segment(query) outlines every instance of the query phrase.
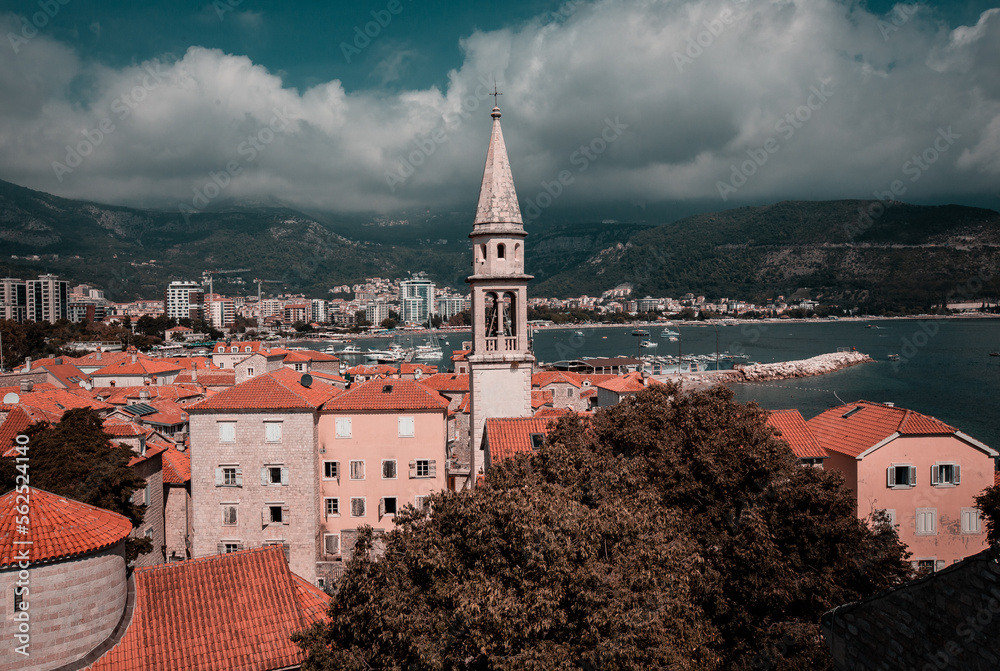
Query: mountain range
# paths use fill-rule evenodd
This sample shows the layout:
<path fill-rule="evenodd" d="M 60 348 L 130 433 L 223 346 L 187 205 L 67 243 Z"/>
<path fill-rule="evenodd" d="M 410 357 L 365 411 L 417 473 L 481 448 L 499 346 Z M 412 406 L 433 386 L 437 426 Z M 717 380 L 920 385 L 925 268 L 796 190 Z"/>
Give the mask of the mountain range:
<path fill-rule="evenodd" d="M 895 202 L 845 200 L 841 201 L 791 201 L 696 215 L 660 225 L 617 223 L 529 224 L 526 245 L 527 268 L 536 278 L 529 288 L 530 295 L 565 297 L 593 295 L 627 282 L 638 295 L 677 296 L 687 293 L 756 300 L 795 294 L 876 310 L 924 309 L 947 298 L 977 300 L 1000 295 L 1000 214 L 992 210 L 955 205 L 919 206 Z M 310 297 L 328 297 L 330 287 L 374 276 L 403 277 L 418 271 L 463 292 L 471 258 L 468 236 L 473 212 L 405 212 L 386 217 L 306 212 L 277 203 L 223 202 L 197 213 L 123 207 L 65 199 L 0 181 L 0 237 L 4 250 L 0 271 L 19 278 L 45 272 L 103 288 L 110 299 L 159 298 L 170 280 L 199 278 L 204 270 L 250 268 L 250 272 L 217 276 L 217 292 L 253 294 L 252 278 L 269 279 L 265 292 L 300 291 Z M 226 283 L 238 275 L 246 282 L 241 288 Z"/>

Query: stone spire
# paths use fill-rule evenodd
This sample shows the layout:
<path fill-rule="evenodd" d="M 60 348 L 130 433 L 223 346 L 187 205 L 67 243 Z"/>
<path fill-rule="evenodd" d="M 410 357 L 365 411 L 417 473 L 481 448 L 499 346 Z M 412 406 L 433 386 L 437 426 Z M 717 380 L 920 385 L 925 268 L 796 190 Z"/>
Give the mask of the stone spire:
<path fill-rule="evenodd" d="M 500 123 L 501 112 L 497 106 L 492 111 L 493 125 L 474 224 L 476 228 L 492 224 L 505 224 L 523 227 L 522 220 Z"/>

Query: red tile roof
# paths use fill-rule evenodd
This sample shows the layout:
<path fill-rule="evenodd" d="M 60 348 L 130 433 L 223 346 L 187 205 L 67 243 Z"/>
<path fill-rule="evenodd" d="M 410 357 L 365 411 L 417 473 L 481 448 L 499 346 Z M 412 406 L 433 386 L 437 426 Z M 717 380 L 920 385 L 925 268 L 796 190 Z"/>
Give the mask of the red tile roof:
<path fill-rule="evenodd" d="M 950 435 L 956 433 L 956 429 L 934 418 L 902 408 L 865 401 L 860 401 L 827 410 L 807 422 L 810 430 L 824 449 L 856 457 L 897 432 L 903 435 Z"/>
<path fill-rule="evenodd" d="M 302 386 L 301 382 L 302 374 L 287 368 L 282 368 L 271 373 L 251 378 L 240 384 L 220 392 L 200 402 L 186 407 L 189 412 L 209 410 L 264 409 L 315 409 L 331 398 L 343 392 L 335 387 L 324 384 L 315 384 L 309 387 Z"/>
<path fill-rule="evenodd" d="M 97 410 L 108 411 L 115 407 L 96 399 L 90 398 L 88 394 L 82 390 L 73 391 L 69 390 L 54 389 L 50 390 L 35 391 L 19 394 L 20 398 L 19 406 L 36 421 L 43 421 L 58 422 L 66 411 L 74 408 L 89 407 Z"/>
<path fill-rule="evenodd" d="M 323 617 L 329 598 L 290 572 L 280 546 L 274 546 L 137 569 L 134 573 L 136 600 L 132 618 L 122 640 L 89 668 L 93 671 L 266 671 L 298 666 L 304 658 L 303 651 L 289 639 L 291 634 L 305 629 Z"/>
<path fill-rule="evenodd" d="M 534 414 L 534 418 L 541 418 L 556 419 L 567 414 L 572 414 L 575 412 L 568 408 L 561 408 L 549 407 L 545 406 L 538 409 Z M 584 415 L 588 415 L 591 413 L 578 413 Z"/>
<path fill-rule="evenodd" d="M 197 375 L 197 379 L 193 378 L 190 370 L 181 372 L 174 380 L 175 384 L 210 386 L 233 386 L 235 383 L 235 370 L 231 369 L 215 370 L 205 370 L 199 369 Z"/>
<path fill-rule="evenodd" d="M 470 354 L 471 356 L 472 350 L 467 348 L 466 350 L 462 350 L 454 351 L 450 357 L 452 361 L 465 361 Z"/>
<path fill-rule="evenodd" d="M 295 350 L 289 352 L 283 359 L 284 363 L 306 362 L 313 361 L 321 361 L 334 362 L 339 361 L 338 357 L 326 353 L 309 350 Z"/>
<path fill-rule="evenodd" d="M 344 383 L 346 384 L 347 380 L 343 377 L 339 375 L 322 371 L 316 371 L 315 370 L 308 372 L 312 377 L 333 382 Z"/>
<path fill-rule="evenodd" d="M 5 419 L 0 425 L 0 456 L 16 456 L 15 447 L 16 449 L 15 439 L 17 435 L 22 433 L 32 422 L 31 418 L 20 408 L 15 406 L 7 415 Z"/>
<path fill-rule="evenodd" d="M 347 369 L 346 374 L 369 376 L 375 375 L 388 376 L 394 375 L 398 373 L 398 369 L 386 364 L 369 364 L 371 365 L 362 364 Z"/>
<path fill-rule="evenodd" d="M 150 443 L 147 443 L 145 454 L 141 455 L 138 454 L 130 459 L 128 466 L 131 467 L 143 462 L 154 457 L 162 454 L 167 450 L 167 446 Z"/>
<path fill-rule="evenodd" d="M 535 389 L 531 391 L 531 400 L 532 408 L 536 410 L 542 406 L 551 405 L 554 403 L 554 391 L 550 389 L 546 390 L 541 390 Z"/>
<path fill-rule="evenodd" d="M 163 399 L 180 400 L 200 398 L 204 392 L 195 385 L 187 384 L 171 384 L 169 385 L 157 385 L 122 387 L 97 387 L 88 392 L 91 396 L 113 405 L 126 405 L 139 402 L 140 396 L 144 391 L 148 393 L 150 399 Z"/>
<path fill-rule="evenodd" d="M 173 484 L 182 485 L 190 481 L 191 477 L 190 455 L 186 452 L 181 452 L 175 446 L 171 446 L 163 453 L 162 462 L 162 475 L 164 484 Z"/>
<path fill-rule="evenodd" d="M 51 364 L 43 367 L 52 377 L 56 378 L 62 387 L 67 388 L 79 388 L 81 382 L 86 380 L 88 375 L 74 365 L 65 363 L 60 365 Z"/>
<path fill-rule="evenodd" d="M 778 431 L 776 435 L 787 442 L 796 456 L 801 459 L 806 458 L 826 458 L 830 456 L 822 447 L 819 442 L 811 432 L 801 413 L 797 409 L 772 411 L 766 422 Z"/>
<path fill-rule="evenodd" d="M 266 349 L 266 345 L 258 341 L 241 341 L 243 342 L 217 343 L 213 349 L 213 353 L 218 354 L 230 354 L 245 353 L 249 354 L 258 352 Z M 238 348 L 238 352 L 229 352 L 234 347 Z M 246 347 L 250 347 L 250 353 L 245 352 Z"/>
<path fill-rule="evenodd" d="M 417 363 L 401 363 L 400 368 L 400 373 L 412 375 L 419 370 L 423 376 L 432 376 L 437 374 L 438 370 L 437 366 Z"/>
<path fill-rule="evenodd" d="M 437 391 L 450 392 L 466 392 L 470 391 L 469 374 L 441 373 L 423 378 L 420 382 L 426 386 Z"/>
<path fill-rule="evenodd" d="M 141 427 L 133 423 L 114 419 L 109 419 L 104 422 L 102 427 L 105 433 L 111 436 L 124 438 L 146 436 L 150 434 L 151 430 L 147 428 Z"/>
<path fill-rule="evenodd" d="M 617 376 L 599 383 L 595 386 L 620 394 L 627 393 L 633 393 L 641 391 L 645 388 L 640 373 L 630 373 L 623 376 Z M 652 378 L 650 384 L 656 383 Z"/>
<path fill-rule="evenodd" d="M 321 410 L 328 411 L 352 411 L 419 410 L 448 410 L 449 400 L 438 393 L 413 380 L 392 379 L 390 380 L 371 380 L 354 386 L 324 404 Z"/>
<path fill-rule="evenodd" d="M 103 367 L 125 361 L 131 361 L 131 354 L 126 352 L 118 351 L 116 352 L 92 352 L 80 357 L 71 358 L 63 357 L 64 363 L 72 364 L 78 367 L 85 367 L 92 368 L 95 366 L 99 366 Z M 146 355 L 138 355 L 142 358 Z"/>
<path fill-rule="evenodd" d="M 568 384 L 578 388 L 582 386 L 582 380 L 580 376 L 572 372 L 556 371 L 544 371 L 537 373 L 532 376 L 532 386 L 541 388 L 551 384 Z"/>
<path fill-rule="evenodd" d="M 168 361 L 156 360 L 140 357 L 133 363 L 130 358 L 103 367 L 93 372 L 91 376 L 98 377 L 121 376 L 144 376 L 163 375 L 182 372 L 183 367 Z"/>
<path fill-rule="evenodd" d="M 551 419 L 533 417 L 531 418 L 490 418 L 486 420 L 485 436 L 487 441 L 490 461 L 495 463 L 518 454 L 530 454 L 534 451 L 531 444 L 531 434 L 540 434 L 547 435 Z"/>
<path fill-rule="evenodd" d="M 12 490 L 0 498 L 0 569 L 17 563 L 16 555 L 20 549 L 29 548 L 32 564 L 83 555 L 114 545 L 126 537 L 132 529 L 132 524 L 122 515 L 73 500 L 36 488 L 28 488 L 30 521 L 27 534 L 19 533 L 16 521 L 19 516 L 14 508 L 22 504 L 16 500 L 17 490 Z M 15 541 L 31 541 L 31 546 L 15 545 Z"/>

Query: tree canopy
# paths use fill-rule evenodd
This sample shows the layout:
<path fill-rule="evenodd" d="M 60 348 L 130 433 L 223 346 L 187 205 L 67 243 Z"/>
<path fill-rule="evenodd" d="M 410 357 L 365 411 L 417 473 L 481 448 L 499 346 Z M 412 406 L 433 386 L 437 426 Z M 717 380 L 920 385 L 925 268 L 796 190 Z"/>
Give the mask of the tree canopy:
<path fill-rule="evenodd" d="M 818 669 L 830 666 L 818 625 L 823 612 L 909 578 L 907 555 L 887 519 L 857 520 L 855 502 L 838 474 L 798 465 L 786 443 L 774 437 L 759 406 L 736 404 L 725 387 L 690 394 L 669 383 L 652 387 L 616 406 L 599 411 L 586 426 L 575 414 L 560 419 L 539 451 L 494 465 L 476 490 L 433 495 L 430 513 L 408 509 L 397 518 L 398 528 L 383 537 L 384 555 L 372 550 L 371 536 L 362 536 L 330 606 L 331 623 L 316 625 L 296 639 L 309 653 L 303 669 L 576 669 L 610 671 L 629 669 Z"/>
<path fill-rule="evenodd" d="M 102 420 L 90 407 L 67 410 L 58 424 L 34 423 L 24 433 L 29 437 L 30 455 L 30 486 L 121 514 L 127 518 L 136 526 L 142 522 L 146 506 L 132 502 L 132 492 L 144 488 L 145 482 L 128 465 L 135 453 L 128 447 L 113 443 L 103 429 Z M 0 490 L 5 492 L 15 487 L 14 458 L 0 459 Z M 126 542 L 126 555 L 129 560 L 152 549 L 150 540 L 129 538 Z"/>

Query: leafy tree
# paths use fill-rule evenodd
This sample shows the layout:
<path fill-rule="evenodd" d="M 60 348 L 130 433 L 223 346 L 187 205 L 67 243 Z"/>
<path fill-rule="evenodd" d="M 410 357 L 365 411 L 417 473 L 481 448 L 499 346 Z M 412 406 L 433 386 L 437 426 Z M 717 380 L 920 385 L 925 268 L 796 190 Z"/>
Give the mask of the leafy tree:
<path fill-rule="evenodd" d="M 674 668 L 678 669 L 829 668 L 830 661 L 817 625 L 822 614 L 834 606 L 864 597 L 910 576 L 906 553 L 887 519 L 857 520 L 855 503 L 838 474 L 799 466 L 787 445 L 774 437 L 759 406 L 736 404 L 725 387 L 688 394 L 669 384 L 653 386 L 616 406 L 599 411 L 587 426 L 575 415 L 560 419 L 540 451 L 496 464 L 476 490 L 434 495 L 430 515 L 407 510 L 384 540 L 384 555 L 376 561 L 367 538 L 359 544 L 330 607 L 332 623 L 315 626 L 295 639 L 310 653 L 303 669 L 597 669 Z"/>
<path fill-rule="evenodd" d="M 450 326 L 467 326 L 471 325 L 471 310 L 464 310 L 458 313 L 457 313 L 450 318 L 447 323 Z"/>
<path fill-rule="evenodd" d="M 394 329 L 397 324 L 395 320 L 390 317 L 385 318 L 387 319 L 382 320 L 380 324 L 381 328 L 386 329 Z"/>
<path fill-rule="evenodd" d="M 145 487 L 145 480 L 138 477 L 128 464 L 134 454 L 129 447 L 112 443 L 109 435 L 104 432 L 101 418 L 90 408 L 69 409 L 58 424 L 38 423 L 32 425 L 24 433 L 29 436 L 31 467 L 30 474 L 32 486 L 127 516 L 135 527 L 143 521 L 145 506 L 132 502 L 132 493 Z M 144 538 L 129 538 L 126 542 L 126 559 L 130 562 L 138 556 L 153 550 L 150 541 Z M 8 491 L 14 487 L 13 458 L 6 458 L 0 472 L 0 491 Z"/>
<path fill-rule="evenodd" d="M 438 314 L 431 315 L 430 324 L 431 328 L 438 328 L 442 325 L 443 321 L 442 317 Z"/>
<path fill-rule="evenodd" d="M 987 488 L 974 498 L 976 504 L 983 516 L 987 533 L 987 543 L 992 544 L 1000 543 L 1000 486 L 993 485 Z"/>

